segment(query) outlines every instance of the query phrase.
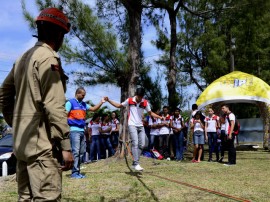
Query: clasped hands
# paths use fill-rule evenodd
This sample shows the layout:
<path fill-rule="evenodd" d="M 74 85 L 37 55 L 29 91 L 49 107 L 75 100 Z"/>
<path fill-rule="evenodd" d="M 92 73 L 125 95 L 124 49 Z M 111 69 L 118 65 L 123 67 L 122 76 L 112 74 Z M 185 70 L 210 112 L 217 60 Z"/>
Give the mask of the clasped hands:
<path fill-rule="evenodd" d="M 108 101 L 109 99 L 107 96 L 106 97 L 102 97 L 101 102 L 104 103 Z"/>

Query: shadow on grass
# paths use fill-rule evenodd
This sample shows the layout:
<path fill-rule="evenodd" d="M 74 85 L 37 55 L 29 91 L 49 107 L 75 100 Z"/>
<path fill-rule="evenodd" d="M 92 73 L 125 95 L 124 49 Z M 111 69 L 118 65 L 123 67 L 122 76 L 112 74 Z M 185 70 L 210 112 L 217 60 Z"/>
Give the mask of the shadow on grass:
<path fill-rule="evenodd" d="M 155 194 L 154 194 L 153 190 L 148 187 L 142 180 L 141 177 L 142 179 L 142 172 L 137 171 L 137 172 L 132 170 L 129 164 L 128 163 L 127 157 L 125 154 L 125 161 L 127 166 L 130 171 L 131 172 L 124 172 L 128 175 L 136 177 L 138 181 L 142 184 L 144 188 L 148 190 L 151 195 L 151 196 L 153 199 L 153 200 L 158 202 L 159 200 Z M 132 193 L 128 194 L 129 195 Z"/>
<path fill-rule="evenodd" d="M 67 198 L 63 198 L 63 202 L 87 202 L 90 200 L 86 198 L 82 199 Z M 100 196 L 99 202 L 104 202 L 105 201 L 105 197 L 104 196 Z"/>

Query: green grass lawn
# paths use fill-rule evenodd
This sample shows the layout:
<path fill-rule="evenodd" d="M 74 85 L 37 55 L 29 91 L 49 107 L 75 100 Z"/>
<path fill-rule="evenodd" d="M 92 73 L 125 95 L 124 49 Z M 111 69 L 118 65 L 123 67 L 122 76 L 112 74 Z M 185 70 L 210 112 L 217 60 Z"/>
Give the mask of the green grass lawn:
<path fill-rule="evenodd" d="M 85 179 L 69 179 L 70 172 L 63 172 L 63 190 L 62 201 L 78 202 L 89 201 L 127 202 L 132 201 L 158 201 L 162 202 L 183 201 L 245 201 L 243 200 L 261 202 L 266 201 L 270 201 L 270 193 L 268 176 L 270 176 L 269 161 L 269 152 L 261 149 L 257 151 L 237 151 L 237 166 L 226 167 L 222 164 L 212 162 L 190 163 L 190 154 L 186 154 L 186 160 L 182 162 L 169 161 L 165 160 L 155 160 L 143 157 L 141 159 L 141 165 L 146 170 L 142 172 L 134 172 L 130 169 L 131 161 L 131 156 L 126 159 L 111 158 L 90 164 L 83 164 L 81 172 L 87 176 Z M 5 178 L 0 178 L 0 201 L 17 201 L 15 176 L 10 176 Z M 206 152 L 205 157 L 208 157 Z"/>

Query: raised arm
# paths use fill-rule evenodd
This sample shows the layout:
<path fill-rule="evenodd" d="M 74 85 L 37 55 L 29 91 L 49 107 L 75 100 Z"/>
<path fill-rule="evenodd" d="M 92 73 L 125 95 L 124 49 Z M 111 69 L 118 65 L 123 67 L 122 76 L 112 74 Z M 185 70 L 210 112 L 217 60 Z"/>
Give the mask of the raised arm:
<path fill-rule="evenodd" d="M 151 111 L 148 112 L 149 115 L 154 117 L 155 118 L 161 119 L 162 121 L 163 117 L 158 115 L 155 113 Z"/>
<path fill-rule="evenodd" d="M 98 110 L 102 105 L 102 104 L 106 102 L 105 98 L 100 99 L 102 100 L 97 104 L 98 105 L 92 106 L 88 109 L 93 112 Z"/>
<path fill-rule="evenodd" d="M 107 101 L 112 105 L 117 108 L 119 108 L 123 107 L 123 105 L 112 100 L 111 101 L 108 97 L 104 99 Z"/>

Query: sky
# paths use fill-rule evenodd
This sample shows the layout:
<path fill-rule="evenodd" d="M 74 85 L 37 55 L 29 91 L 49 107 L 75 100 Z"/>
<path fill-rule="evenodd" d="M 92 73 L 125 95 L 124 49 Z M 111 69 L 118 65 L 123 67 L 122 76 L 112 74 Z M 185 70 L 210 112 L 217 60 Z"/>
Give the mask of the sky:
<path fill-rule="evenodd" d="M 21 0 L 10 0 L 8 1 L 1 1 L 2 12 L 0 12 L 0 34 L 1 38 L 0 43 L 0 84 L 1 84 L 11 69 L 13 64 L 16 59 L 20 56 L 27 50 L 33 46 L 37 40 L 36 38 L 32 37 L 33 31 L 31 31 L 28 25 L 23 16 L 22 11 L 21 4 Z M 107 96 L 111 99 L 120 102 L 120 88 L 112 85 L 97 85 L 99 86 L 86 87 L 86 95 L 85 100 L 91 100 L 95 105 L 99 102 L 103 96 Z M 151 62 L 161 54 L 151 43 L 151 39 L 152 41 L 156 35 L 154 30 L 149 29 L 144 32 L 142 48 L 145 54 L 146 62 Z M 27 10 L 34 16 L 37 16 L 39 13 L 35 4 L 35 0 L 26 0 L 26 6 Z M 78 86 L 68 84 L 68 89 L 66 93 L 66 98 L 73 98 L 75 91 Z M 80 68 L 82 68 L 75 64 L 69 65 L 63 64 L 63 67 L 66 72 Z M 164 81 L 164 85 L 162 82 L 162 90 L 164 94 L 167 94 L 166 85 Z M 104 104 L 112 110 L 115 108 L 108 104 Z M 89 1 L 92 2 L 96 2 L 93 0 Z"/>

